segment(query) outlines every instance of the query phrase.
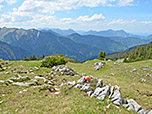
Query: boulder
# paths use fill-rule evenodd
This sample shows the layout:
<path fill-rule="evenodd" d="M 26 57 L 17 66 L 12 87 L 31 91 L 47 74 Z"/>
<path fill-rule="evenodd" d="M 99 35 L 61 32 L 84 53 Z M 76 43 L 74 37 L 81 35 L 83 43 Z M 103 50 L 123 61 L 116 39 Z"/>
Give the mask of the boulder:
<path fill-rule="evenodd" d="M 98 79 L 98 84 L 97 82 L 96 87 L 102 87 L 103 85 L 103 80 L 102 79 Z"/>
<path fill-rule="evenodd" d="M 111 95 L 112 101 L 114 104 L 119 106 L 120 105 L 126 102 L 125 101 L 125 100 L 122 96 L 120 91 L 120 87 L 116 85 L 114 88 L 115 88 L 113 94 Z"/>
<path fill-rule="evenodd" d="M 13 82 L 13 81 L 9 79 L 7 80 L 6 81 L 7 84 L 12 84 Z"/>
<path fill-rule="evenodd" d="M 127 100 L 127 101 L 129 105 L 128 110 L 133 110 L 137 112 L 142 109 L 140 105 L 135 101 L 132 99 L 131 99 Z"/>
<path fill-rule="evenodd" d="M 88 92 L 89 91 L 93 91 L 93 87 L 90 86 L 90 84 L 84 84 L 80 90 L 83 91 Z"/>
<path fill-rule="evenodd" d="M 92 79 L 98 80 L 98 78 L 93 76 L 90 76 L 91 80 Z"/>
<path fill-rule="evenodd" d="M 85 77 L 83 77 L 76 82 L 78 83 L 82 83 L 86 82 L 86 81 Z"/>
<path fill-rule="evenodd" d="M 114 88 L 116 87 L 112 86 L 111 85 L 110 92 L 109 99 L 110 97 L 111 99 L 114 92 Z"/>
<path fill-rule="evenodd" d="M 48 84 L 50 85 L 54 85 L 53 81 L 50 81 L 49 79 Z"/>
<path fill-rule="evenodd" d="M 134 72 L 138 69 L 133 69 L 133 73 Z"/>
<path fill-rule="evenodd" d="M 37 80 L 35 81 L 37 85 L 41 85 L 47 83 L 47 80 L 43 77 L 35 76 L 34 78 Z"/>
<path fill-rule="evenodd" d="M 68 85 L 72 85 L 72 86 L 76 84 L 76 82 L 74 81 L 69 82 L 71 81 L 67 82 Z"/>
<path fill-rule="evenodd" d="M 5 82 L 6 81 L 0 80 L 0 84 L 4 84 Z"/>
<path fill-rule="evenodd" d="M 59 72 L 63 75 L 67 75 L 74 76 L 76 73 L 77 75 L 77 72 L 70 68 L 64 65 L 59 65 L 57 66 L 53 66 L 52 68 L 55 72 Z"/>
<path fill-rule="evenodd" d="M 95 65 L 94 70 L 98 70 L 104 66 L 105 62 L 98 62 L 93 65 Z"/>
<path fill-rule="evenodd" d="M 21 82 L 26 81 L 31 79 L 27 76 L 23 76 L 22 78 L 19 74 L 17 78 L 15 77 L 10 78 L 9 80 L 11 80 L 15 82 Z"/>
<path fill-rule="evenodd" d="M 142 110 L 138 111 L 138 114 L 147 114 L 148 112 L 148 110 L 144 109 L 140 109 Z"/>
<path fill-rule="evenodd" d="M 23 86 L 27 87 L 35 84 L 33 83 L 27 83 L 19 82 L 15 82 L 17 83 L 12 83 L 12 85 L 19 86 Z"/>
<path fill-rule="evenodd" d="M 106 96 L 110 95 L 109 94 L 109 90 L 110 90 L 109 86 L 105 86 L 104 88 L 103 86 L 103 91 L 97 96 L 97 100 L 98 99 L 104 100 Z"/>
<path fill-rule="evenodd" d="M 89 91 L 87 92 L 88 96 L 91 96 L 93 93 L 93 91 Z"/>
<path fill-rule="evenodd" d="M 67 84 L 68 83 L 61 83 L 60 86 L 61 87 Z"/>
<path fill-rule="evenodd" d="M 79 89 L 83 87 L 83 85 L 77 84 L 77 85 L 73 87 L 75 88 L 79 88 Z"/>

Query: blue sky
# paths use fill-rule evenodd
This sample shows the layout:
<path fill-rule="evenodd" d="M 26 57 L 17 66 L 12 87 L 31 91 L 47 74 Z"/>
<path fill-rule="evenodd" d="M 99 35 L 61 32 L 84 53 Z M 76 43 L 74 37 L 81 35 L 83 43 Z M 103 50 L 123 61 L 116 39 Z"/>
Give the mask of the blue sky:
<path fill-rule="evenodd" d="M 111 29 L 118 30 L 122 29 L 128 32 L 132 33 L 147 34 L 151 34 L 152 32 L 152 0 L 0 0 L 0 27 L 8 27 L 27 28 L 25 29 L 32 28 L 53 28 L 68 29 L 70 28 L 76 30 L 98 30 L 96 31 Z"/>

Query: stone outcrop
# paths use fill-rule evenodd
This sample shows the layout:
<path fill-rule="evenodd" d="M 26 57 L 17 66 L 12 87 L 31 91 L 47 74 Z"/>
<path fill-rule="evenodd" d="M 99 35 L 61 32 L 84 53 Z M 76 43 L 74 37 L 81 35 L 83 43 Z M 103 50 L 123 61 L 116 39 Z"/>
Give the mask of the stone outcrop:
<path fill-rule="evenodd" d="M 79 74 L 71 68 L 67 66 L 63 65 L 59 65 L 57 66 L 53 66 L 52 69 L 56 72 L 58 72 L 62 75 L 66 75 L 73 76 L 77 74 Z"/>
<path fill-rule="evenodd" d="M 97 62 L 93 65 L 95 66 L 94 69 L 94 70 L 98 70 L 102 68 L 102 66 L 103 68 L 106 63 L 104 62 Z"/>

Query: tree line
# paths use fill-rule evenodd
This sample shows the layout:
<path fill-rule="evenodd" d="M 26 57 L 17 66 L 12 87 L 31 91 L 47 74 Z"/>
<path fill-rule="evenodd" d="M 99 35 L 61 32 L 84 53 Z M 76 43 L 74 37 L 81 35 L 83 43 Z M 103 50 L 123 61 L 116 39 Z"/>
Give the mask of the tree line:
<path fill-rule="evenodd" d="M 44 53 L 43 55 L 39 57 L 39 56 L 32 55 L 28 57 L 24 56 L 23 61 L 27 61 L 36 60 L 41 60 L 45 58 L 45 57 Z"/>

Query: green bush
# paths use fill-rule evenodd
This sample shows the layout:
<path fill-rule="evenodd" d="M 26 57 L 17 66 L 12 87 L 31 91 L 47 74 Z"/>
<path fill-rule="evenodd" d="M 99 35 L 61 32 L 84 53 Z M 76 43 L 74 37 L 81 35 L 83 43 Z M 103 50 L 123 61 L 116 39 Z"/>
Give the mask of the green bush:
<path fill-rule="evenodd" d="M 59 65 L 66 64 L 66 62 L 64 58 L 62 56 L 61 58 L 49 57 L 50 58 L 46 58 L 46 60 L 42 61 L 41 66 L 42 67 L 51 67 Z"/>

